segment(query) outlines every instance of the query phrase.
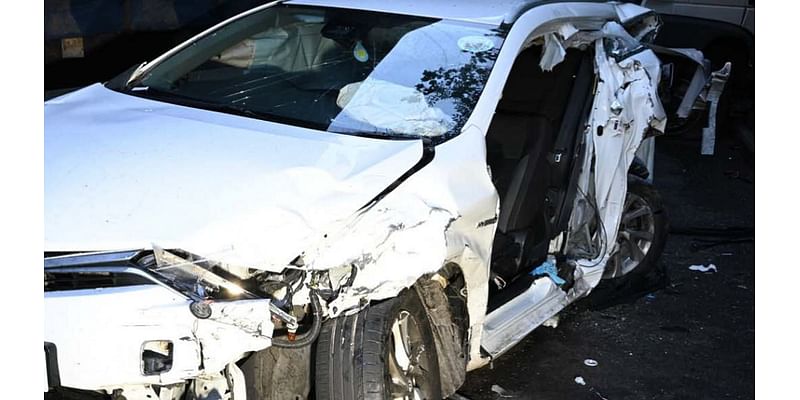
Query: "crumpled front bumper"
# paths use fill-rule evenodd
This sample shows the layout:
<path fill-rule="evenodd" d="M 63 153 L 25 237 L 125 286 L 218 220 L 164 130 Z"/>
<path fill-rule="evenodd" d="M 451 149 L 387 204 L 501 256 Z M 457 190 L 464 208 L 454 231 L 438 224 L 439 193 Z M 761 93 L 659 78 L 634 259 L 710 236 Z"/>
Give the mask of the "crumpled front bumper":
<path fill-rule="evenodd" d="M 45 322 L 44 341 L 55 348 L 56 357 L 50 356 L 48 377 L 57 377 L 58 381 L 49 384 L 85 390 L 104 390 L 109 393 L 116 389 L 138 386 L 182 384 L 191 379 L 217 376 L 229 364 L 238 360 L 248 352 L 260 350 L 271 346 L 274 327 L 269 299 L 251 299 L 203 302 L 203 306 L 210 315 L 194 312 L 189 307 L 197 302 L 165 284 L 154 282 L 142 284 L 71 290 L 45 291 Z M 61 271 L 102 270 L 125 271 L 144 276 L 144 272 L 133 268 L 114 266 L 105 266 L 101 264 L 87 267 L 55 266 Z"/>

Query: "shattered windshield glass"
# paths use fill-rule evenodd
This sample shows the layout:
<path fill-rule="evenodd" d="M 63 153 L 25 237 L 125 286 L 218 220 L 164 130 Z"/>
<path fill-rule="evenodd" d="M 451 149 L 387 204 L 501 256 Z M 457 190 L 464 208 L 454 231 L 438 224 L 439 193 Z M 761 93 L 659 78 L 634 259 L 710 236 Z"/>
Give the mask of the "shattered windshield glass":
<path fill-rule="evenodd" d="M 499 51 L 503 38 L 500 32 L 485 25 L 353 10 L 289 6 L 275 6 L 228 24 L 169 57 L 123 88 L 132 94 L 169 102 L 339 133 L 397 138 L 445 137 L 458 134 L 475 106 Z"/>

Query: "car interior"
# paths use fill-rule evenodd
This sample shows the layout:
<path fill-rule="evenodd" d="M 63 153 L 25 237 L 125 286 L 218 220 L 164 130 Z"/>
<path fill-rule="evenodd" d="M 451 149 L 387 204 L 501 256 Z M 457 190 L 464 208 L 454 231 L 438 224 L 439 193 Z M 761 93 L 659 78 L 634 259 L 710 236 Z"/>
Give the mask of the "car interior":
<path fill-rule="evenodd" d="M 334 10 L 318 11 L 287 7 L 270 13 L 256 14 L 212 36 L 201 38 L 194 45 L 167 58 L 143 78 L 136 94 L 233 113 L 331 132 L 404 138 L 456 136 L 477 100 L 499 50 L 502 36 L 485 27 L 477 27 L 457 21 L 376 13 Z M 447 42 L 449 46 L 438 46 L 438 42 Z"/>
<path fill-rule="evenodd" d="M 222 32 L 220 36 L 230 36 L 223 43 L 237 43 L 233 46 L 213 47 L 203 51 L 203 56 L 186 63 L 179 75 L 169 77 L 169 86 L 174 93 L 195 98 L 213 98 L 224 103 L 245 104 L 256 111 L 263 111 L 291 121 L 295 124 L 325 130 L 342 109 L 336 102 L 340 91 L 348 83 L 360 82 L 370 75 L 376 65 L 406 32 L 429 25 L 432 21 L 386 16 L 364 23 L 372 14 L 335 12 L 324 13 L 286 9 L 277 11 L 249 29 L 233 32 Z M 363 47 L 365 59 L 359 60 L 353 54 L 357 46 Z"/>
<path fill-rule="evenodd" d="M 576 181 L 582 160 L 584 142 L 581 135 L 590 111 L 594 78 L 591 52 L 568 48 L 564 60 L 551 71 L 543 71 L 539 66 L 542 50 L 542 46 L 531 46 L 520 53 L 513 66 L 487 134 L 487 161 L 491 169 L 493 180 L 500 197 L 500 207 L 491 268 L 493 285 L 490 292 L 490 311 L 529 287 L 534 277 L 527 275 L 547 258 L 550 241 L 568 228 L 571 207 L 577 193 Z M 559 273 L 568 283 L 562 287 L 568 289 L 571 283 L 568 263 L 558 262 Z"/>

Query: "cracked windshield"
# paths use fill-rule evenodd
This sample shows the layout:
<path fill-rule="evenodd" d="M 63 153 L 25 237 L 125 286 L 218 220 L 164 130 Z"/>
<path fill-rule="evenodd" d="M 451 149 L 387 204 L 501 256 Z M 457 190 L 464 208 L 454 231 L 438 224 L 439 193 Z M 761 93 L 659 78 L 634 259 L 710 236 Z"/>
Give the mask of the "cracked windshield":
<path fill-rule="evenodd" d="M 152 67 L 120 89 L 135 95 L 222 112 L 332 132 L 366 136 L 395 138 L 448 137 L 458 134 L 475 106 L 502 44 L 502 33 L 482 25 L 410 16 L 327 8 L 277 6 L 255 13 L 205 36 Z"/>

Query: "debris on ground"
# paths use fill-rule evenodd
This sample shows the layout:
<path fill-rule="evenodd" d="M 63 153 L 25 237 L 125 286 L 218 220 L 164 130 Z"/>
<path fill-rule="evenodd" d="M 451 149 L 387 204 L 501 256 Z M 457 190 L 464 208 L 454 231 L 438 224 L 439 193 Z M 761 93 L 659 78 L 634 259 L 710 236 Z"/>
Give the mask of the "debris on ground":
<path fill-rule="evenodd" d="M 585 386 L 586 384 L 586 383 L 583 377 L 579 376 L 576 376 L 574 379 L 575 383 L 579 384 L 580 385 Z"/>
<path fill-rule="evenodd" d="M 604 397 L 598 390 L 591 386 L 590 391 L 593 393 L 598 397 L 603 400 L 608 400 L 608 398 Z"/>
<path fill-rule="evenodd" d="M 699 265 L 693 265 L 689 266 L 689 270 L 701 272 L 705 273 L 708 272 L 712 272 L 716 273 L 717 271 L 717 267 L 713 264 L 709 264 L 706 266 L 701 264 Z"/>
<path fill-rule="evenodd" d="M 592 359 L 585 359 L 583 364 L 589 367 L 595 367 L 599 364 L 598 363 L 596 360 Z"/>
<path fill-rule="evenodd" d="M 546 320 L 542 323 L 542 326 L 553 328 L 557 328 L 558 326 L 559 321 L 559 317 L 560 316 L 556 315 Z"/>
<path fill-rule="evenodd" d="M 496 384 L 495 384 L 491 386 L 491 391 L 499 396 L 499 397 L 504 398 L 516 398 L 517 396 L 516 394 Z"/>

